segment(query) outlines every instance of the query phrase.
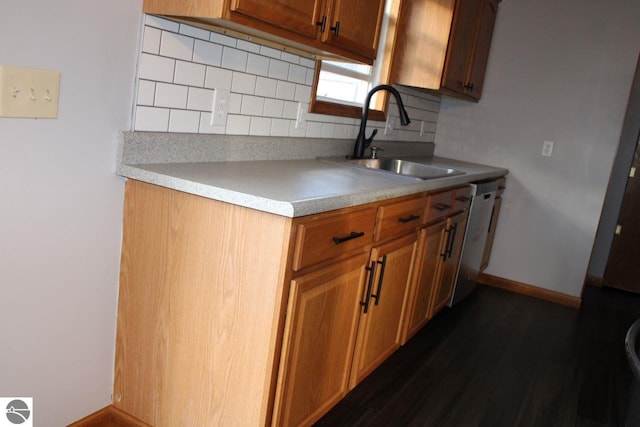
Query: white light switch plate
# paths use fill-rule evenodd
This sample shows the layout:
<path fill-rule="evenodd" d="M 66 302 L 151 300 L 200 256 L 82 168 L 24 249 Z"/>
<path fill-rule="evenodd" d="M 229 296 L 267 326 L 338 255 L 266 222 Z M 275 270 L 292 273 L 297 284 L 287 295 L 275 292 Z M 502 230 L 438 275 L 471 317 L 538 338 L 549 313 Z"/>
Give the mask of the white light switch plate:
<path fill-rule="evenodd" d="M 554 143 L 555 142 L 549 141 L 544 141 L 543 144 L 542 152 L 542 156 L 549 157 L 551 157 L 553 149 Z"/>
<path fill-rule="evenodd" d="M 60 72 L 1 65 L 0 70 L 0 117 L 35 118 L 57 118 L 58 111 Z"/>

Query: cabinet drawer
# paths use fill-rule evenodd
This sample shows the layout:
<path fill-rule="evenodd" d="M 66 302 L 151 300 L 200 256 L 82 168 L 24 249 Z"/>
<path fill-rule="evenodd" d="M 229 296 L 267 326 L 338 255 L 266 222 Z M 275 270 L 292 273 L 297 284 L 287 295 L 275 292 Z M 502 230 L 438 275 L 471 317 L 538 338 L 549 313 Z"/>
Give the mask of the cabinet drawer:
<path fill-rule="evenodd" d="M 372 207 L 363 210 L 326 217 L 322 216 L 315 217 L 309 221 L 297 225 L 297 235 L 292 267 L 295 272 L 320 262 L 357 250 L 372 243 L 377 208 Z"/>
<path fill-rule="evenodd" d="M 453 203 L 453 199 L 454 191 L 450 190 L 442 192 L 428 195 L 424 217 L 424 223 L 429 223 L 442 218 L 446 217 L 449 213 Z"/>
<path fill-rule="evenodd" d="M 466 186 L 455 189 L 455 193 L 454 198 L 452 210 L 451 212 L 459 212 L 464 210 L 468 210 L 469 206 L 470 206 L 472 189 L 470 186 Z"/>
<path fill-rule="evenodd" d="M 422 223 L 426 201 L 424 197 L 395 203 L 379 207 L 375 231 L 374 240 L 377 241 L 383 240 L 391 237 L 398 236 L 417 230 Z"/>

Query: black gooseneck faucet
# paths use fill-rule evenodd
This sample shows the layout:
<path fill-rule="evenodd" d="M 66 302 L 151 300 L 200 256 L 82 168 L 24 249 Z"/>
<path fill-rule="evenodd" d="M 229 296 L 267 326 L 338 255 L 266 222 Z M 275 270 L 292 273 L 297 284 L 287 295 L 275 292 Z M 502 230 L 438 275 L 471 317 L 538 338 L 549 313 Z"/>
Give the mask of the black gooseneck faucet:
<path fill-rule="evenodd" d="M 362 111 L 362 117 L 359 132 L 354 146 L 354 150 L 352 158 L 358 159 L 363 158 L 365 149 L 369 147 L 373 139 L 377 132 L 377 128 L 373 130 L 372 135 L 368 138 L 365 137 L 366 127 L 369 109 L 369 105 L 372 95 L 376 92 L 382 90 L 386 90 L 390 92 L 394 95 L 398 106 L 401 124 L 406 127 L 411 122 L 405 108 L 399 92 L 390 85 L 379 85 L 372 88 L 367 94 Z"/>

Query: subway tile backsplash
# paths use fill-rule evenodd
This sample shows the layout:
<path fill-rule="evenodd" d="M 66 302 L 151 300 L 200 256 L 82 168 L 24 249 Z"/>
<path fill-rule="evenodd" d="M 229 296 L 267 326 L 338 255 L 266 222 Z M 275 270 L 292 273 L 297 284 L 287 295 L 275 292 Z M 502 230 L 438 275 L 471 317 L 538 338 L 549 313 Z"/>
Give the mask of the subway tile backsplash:
<path fill-rule="evenodd" d="M 134 124 L 134 130 L 163 132 L 317 138 L 356 138 L 360 120 L 341 117 L 307 113 L 306 123 L 301 127 L 295 127 L 300 104 L 307 107 L 311 99 L 315 61 L 294 54 L 233 37 L 153 16 L 146 15 L 141 47 Z M 395 105 L 390 106 L 389 113 L 396 118 L 397 128 L 387 135 L 384 131 L 385 122 L 369 121 L 369 129 L 378 128 L 376 139 L 404 141 L 434 141 L 440 103 L 439 97 L 409 88 L 396 86 L 401 93 L 412 122 L 408 127 L 400 127 Z M 210 125 L 213 96 L 217 89 L 230 90 L 227 122 L 223 125 Z"/>

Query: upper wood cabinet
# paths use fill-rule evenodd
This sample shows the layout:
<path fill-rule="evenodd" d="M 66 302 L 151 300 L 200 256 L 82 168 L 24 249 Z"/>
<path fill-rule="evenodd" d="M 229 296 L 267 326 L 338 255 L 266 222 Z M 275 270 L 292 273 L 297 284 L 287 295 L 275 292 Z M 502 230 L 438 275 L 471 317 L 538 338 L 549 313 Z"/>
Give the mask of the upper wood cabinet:
<path fill-rule="evenodd" d="M 215 26 L 227 28 L 315 54 L 343 57 L 371 64 L 375 58 L 384 9 L 384 0 L 193 0 L 177 2 L 170 0 L 144 0 L 144 12 L 185 20 L 195 25 L 207 27 Z"/>
<path fill-rule="evenodd" d="M 499 0 L 403 0 L 401 8 L 392 74 L 392 82 L 410 86 L 434 90 L 447 95 L 475 101 L 480 100 Z"/>

